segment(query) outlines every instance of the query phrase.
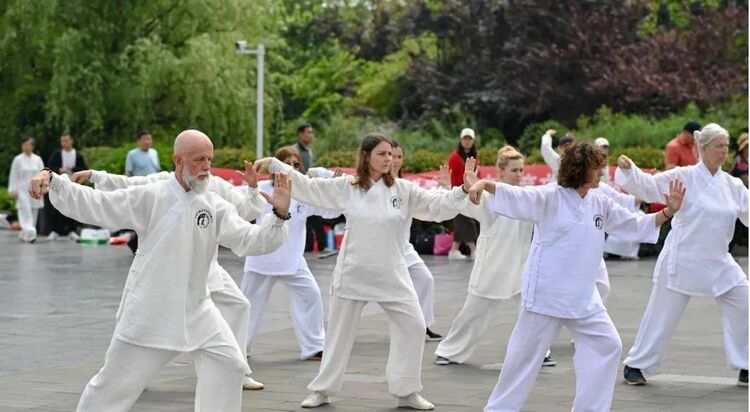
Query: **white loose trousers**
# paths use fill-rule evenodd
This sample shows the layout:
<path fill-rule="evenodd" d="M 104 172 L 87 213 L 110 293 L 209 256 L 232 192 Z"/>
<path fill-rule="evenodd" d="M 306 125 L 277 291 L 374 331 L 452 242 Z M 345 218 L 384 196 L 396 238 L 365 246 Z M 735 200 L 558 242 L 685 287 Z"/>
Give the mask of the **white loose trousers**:
<path fill-rule="evenodd" d="M 454 320 L 449 331 L 444 339 L 440 343 L 436 349 L 435 354 L 442 357 L 447 358 L 454 362 L 463 363 L 468 360 L 478 346 L 481 336 L 486 332 L 496 308 L 501 301 L 497 299 L 490 299 L 482 297 L 469 293 L 461 310 Z"/>
<path fill-rule="evenodd" d="M 668 289 L 666 275 L 658 276 L 651 293 L 647 308 L 641 321 L 637 336 L 633 345 L 623 363 L 629 367 L 651 371 L 656 370 L 666 350 L 667 344 L 684 312 L 691 296 Z M 715 298 L 720 310 L 726 360 L 731 369 L 748 369 L 748 286 L 746 281 Z"/>
<path fill-rule="evenodd" d="M 35 207 L 30 196 L 26 193 L 19 192 L 16 205 L 19 223 L 21 227 L 21 233 L 19 234 L 19 238 L 24 241 L 30 241 L 36 239 L 37 235 L 36 227 L 39 210 L 39 208 Z"/>
<path fill-rule="evenodd" d="M 507 352 L 498 381 L 483 412 L 516 412 L 521 410 L 534 384 L 544 358 L 551 343 L 558 335 L 562 326 L 569 329 L 577 345 L 573 360 L 576 377 L 576 394 L 572 411 L 582 411 L 603 412 L 610 410 L 622 347 L 619 335 L 606 311 L 599 311 L 585 318 L 577 319 L 558 318 L 530 312 L 523 308 L 509 340 Z"/>
<path fill-rule="evenodd" d="M 396 397 L 403 397 L 422 390 L 421 379 L 421 365 L 425 341 L 424 336 L 425 324 L 417 299 L 405 301 L 377 302 L 389 318 L 390 343 L 386 373 L 389 393 Z M 322 392 L 330 396 L 341 390 L 348 361 L 350 357 L 355 338 L 357 326 L 362 311 L 368 301 L 345 299 L 332 294 L 330 297 L 328 326 L 324 352 L 333 356 L 323 356 L 319 373 L 315 379 L 308 385 L 308 389 Z"/>
<path fill-rule="evenodd" d="M 154 374 L 180 352 L 151 348 L 127 343 L 113 337 L 106 354 L 104 366 L 88 383 L 79 401 L 76 412 L 125 412 L 130 410 Z M 242 356 L 227 325 L 223 323 L 220 333 L 213 337 L 200 348 L 191 352 L 198 378 L 195 399 L 195 412 L 211 412 L 215 411 L 230 412 L 241 410 L 243 377 L 246 370 L 246 361 Z"/>
<path fill-rule="evenodd" d="M 434 280 L 434 276 L 424 262 L 420 261 L 408 267 L 408 271 L 416 291 L 424 318 L 425 325 L 428 329 L 435 324 L 434 309 L 435 293 Z"/>
<path fill-rule="evenodd" d="M 249 351 L 260 327 L 264 311 L 272 289 L 277 281 L 283 282 L 289 294 L 290 312 L 296 336 L 300 349 L 300 359 L 307 359 L 324 349 L 325 339 L 325 333 L 323 325 L 323 309 L 321 293 L 318 285 L 309 269 L 305 267 L 299 269 L 295 275 L 276 275 L 272 276 L 246 271 L 241 282 L 242 291 L 249 300 L 252 308 L 249 319 L 244 325 L 246 332 L 246 339 L 240 343 Z"/>
<path fill-rule="evenodd" d="M 247 327 L 250 317 L 250 312 L 251 304 L 237 285 L 228 273 L 224 272 L 221 275 L 223 283 L 223 288 L 209 291 L 211 298 L 221 314 L 222 318 L 226 321 L 232 332 L 238 344 L 244 359 L 246 359 L 247 355 L 245 343 L 247 339 Z"/>

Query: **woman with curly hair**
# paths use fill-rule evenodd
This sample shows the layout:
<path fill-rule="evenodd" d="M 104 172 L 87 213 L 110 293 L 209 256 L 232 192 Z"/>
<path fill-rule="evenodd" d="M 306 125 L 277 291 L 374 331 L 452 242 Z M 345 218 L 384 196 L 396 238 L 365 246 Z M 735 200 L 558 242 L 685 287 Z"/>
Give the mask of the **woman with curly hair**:
<path fill-rule="evenodd" d="M 509 218 L 534 222 L 534 231 L 521 286 L 522 308 L 510 338 L 499 379 L 484 412 L 520 411 L 531 390 L 547 350 L 563 325 L 569 329 L 576 344 L 574 363 L 576 374 L 576 393 L 572 410 L 608 411 L 611 406 L 622 343 L 595 287 L 597 272 L 602 257 L 606 232 L 628 240 L 653 243 L 657 241 L 659 227 L 680 209 L 684 195 L 682 184 L 676 180 L 670 183 L 669 192 L 666 196 L 667 211 L 641 216 L 628 211 L 597 190 L 605 161 L 605 155 L 602 150 L 587 142 L 575 142 L 562 155 L 557 184 L 531 187 L 512 186 L 501 182 L 477 181 L 469 191 L 470 200 L 478 204 L 485 190 L 495 194 L 491 200 L 493 211 Z"/>

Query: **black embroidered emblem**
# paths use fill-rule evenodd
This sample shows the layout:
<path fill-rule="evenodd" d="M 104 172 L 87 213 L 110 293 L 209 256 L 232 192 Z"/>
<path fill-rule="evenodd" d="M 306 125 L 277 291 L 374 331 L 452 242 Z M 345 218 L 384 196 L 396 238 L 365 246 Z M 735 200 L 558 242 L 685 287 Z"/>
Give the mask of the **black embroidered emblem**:
<path fill-rule="evenodd" d="M 401 196 L 395 195 L 397 196 L 393 196 L 390 201 L 391 206 L 396 209 L 400 209 L 402 205 L 402 199 L 399 197 Z"/>
<path fill-rule="evenodd" d="M 213 217 L 209 210 L 203 209 L 199 209 L 195 216 L 195 220 L 196 224 L 199 228 L 205 228 L 209 226 L 213 221 Z"/>
<path fill-rule="evenodd" d="M 304 208 L 303 204 L 298 203 L 296 209 L 297 214 L 302 214 Z"/>
<path fill-rule="evenodd" d="M 602 215 L 598 214 L 594 216 L 594 224 L 597 229 L 602 230 L 603 228 L 604 220 Z"/>

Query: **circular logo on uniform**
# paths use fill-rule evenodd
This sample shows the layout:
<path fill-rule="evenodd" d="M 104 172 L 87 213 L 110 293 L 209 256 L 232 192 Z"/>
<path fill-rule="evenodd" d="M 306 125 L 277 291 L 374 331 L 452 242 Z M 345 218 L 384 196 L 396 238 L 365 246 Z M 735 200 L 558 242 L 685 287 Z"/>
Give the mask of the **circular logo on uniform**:
<path fill-rule="evenodd" d="M 299 203 L 298 202 L 296 209 L 297 214 L 302 214 L 302 213 L 304 209 L 304 205 Z"/>
<path fill-rule="evenodd" d="M 213 221 L 213 217 L 209 210 L 203 209 L 199 209 L 195 216 L 195 220 L 196 224 L 199 228 L 205 228 L 209 226 Z"/>
<path fill-rule="evenodd" d="M 396 195 L 397 196 L 393 196 L 390 201 L 391 206 L 396 209 L 400 209 L 402 205 L 402 200 L 400 196 Z"/>
<path fill-rule="evenodd" d="M 604 220 L 602 215 L 598 214 L 593 217 L 595 227 L 600 230 L 603 229 Z"/>

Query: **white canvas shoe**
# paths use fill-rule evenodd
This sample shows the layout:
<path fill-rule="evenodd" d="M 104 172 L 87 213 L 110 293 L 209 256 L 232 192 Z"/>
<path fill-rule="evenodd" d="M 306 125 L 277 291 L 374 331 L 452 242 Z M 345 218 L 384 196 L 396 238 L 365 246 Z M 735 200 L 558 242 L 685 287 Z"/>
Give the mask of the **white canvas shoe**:
<path fill-rule="evenodd" d="M 307 398 L 302 401 L 301 406 L 303 408 L 316 408 L 323 405 L 330 403 L 330 398 L 322 392 L 314 391 Z"/>
<path fill-rule="evenodd" d="M 467 259 L 460 251 L 456 250 L 452 251 L 450 251 L 448 255 L 449 260 L 465 260 Z"/>
<path fill-rule="evenodd" d="M 245 375 L 244 377 L 243 386 L 243 390 L 260 390 L 264 389 L 264 384 L 259 382 L 255 380 L 249 375 Z"/>
<path fill-rule="evenodd" d="M 407 396 L 398 398 L 398 408 L 403 408 L 419 410 L 434 410 L 434 405 L 416 393 L 411 393 L 413 394 Z"/>

